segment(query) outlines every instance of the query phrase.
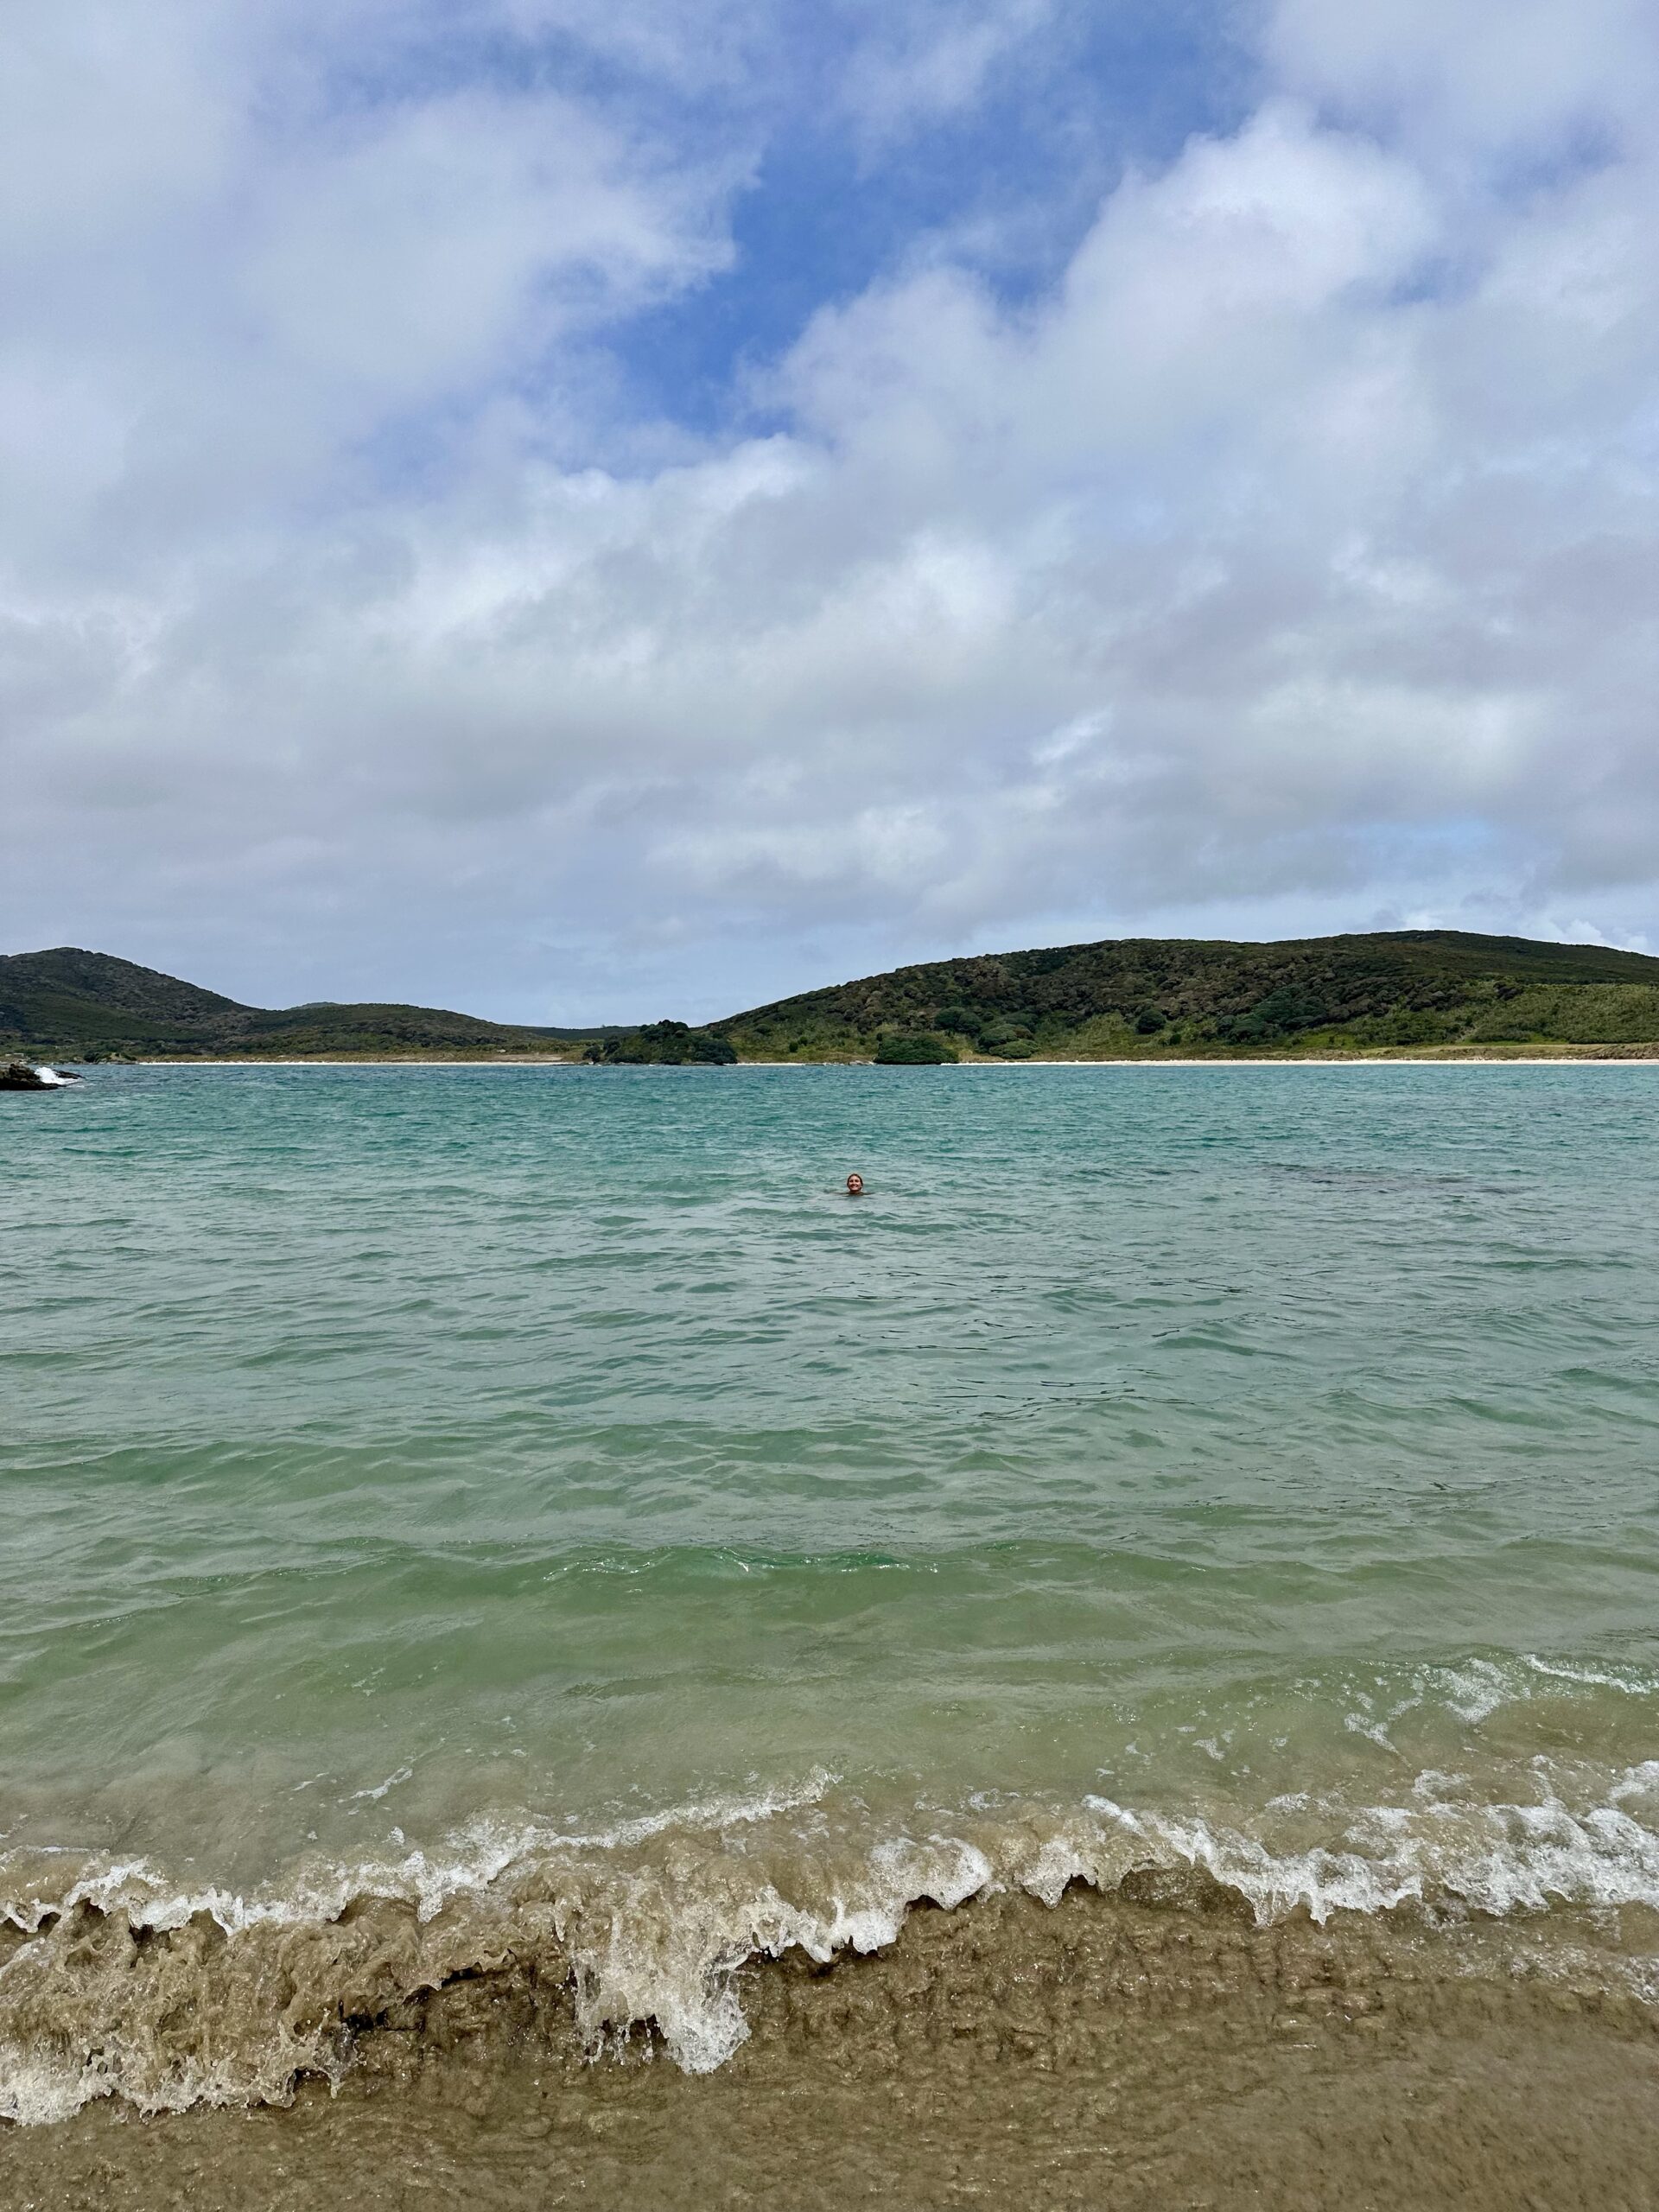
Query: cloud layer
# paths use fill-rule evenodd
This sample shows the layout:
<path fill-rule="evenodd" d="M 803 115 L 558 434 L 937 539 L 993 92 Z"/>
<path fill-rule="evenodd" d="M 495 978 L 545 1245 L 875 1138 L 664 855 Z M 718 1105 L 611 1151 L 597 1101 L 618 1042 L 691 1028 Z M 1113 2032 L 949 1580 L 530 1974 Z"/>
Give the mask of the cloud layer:
<path fill-rule="evenodd" d="M 1100 64 L 1061 0 L 828 10 L 805 48 L 791 10 L 531 0 L 233 7 L 219 0 L 29 0 L 0 124 L 0 278 L 22 309 L 0 331 L 0 743 L 5 944 L 96 943 L 257 999 L 400 994 L 534 1019 L 723 1011 L 779 991 L 933 951 L 1136 930 L 1253 934 L 1424 920 L 1659 944 L 1659 41 L 1639 5 L 1279 0 L 1243 48 L 1196 14 L 1176 55 L 1148 36 L 1136 84 Z M 1213 94 L 1153 144 L 1122 118 L 1180 84 Z M 702 365 L 683 405 L 664 363 Z M 806 306 L 779 340 L 766 296 Z"/>

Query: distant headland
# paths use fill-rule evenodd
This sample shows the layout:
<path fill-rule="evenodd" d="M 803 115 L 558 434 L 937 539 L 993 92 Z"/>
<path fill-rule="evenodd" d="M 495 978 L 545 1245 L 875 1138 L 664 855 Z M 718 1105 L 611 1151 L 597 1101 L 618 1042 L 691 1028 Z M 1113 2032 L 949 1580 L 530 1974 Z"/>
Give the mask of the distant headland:
<path fill-rule="evenodd" d="M 677 1021 L 571 1028 L 498 1024 L 451 1011 L 404 1005 L 312 1003 L 285 1009 L 260 1009 L 111 955 L 71 948 L 0 957 L 0 1054 L 76 1059 L 548 1061 L 710 1065 L 753 1062 L 928 1065 L 957 1061 L 1565 1058 L 1659 1058 L 1659 957 L 1606 948 L 1429 929 L 1258 943 L 1135 938 L 916 964 L 791 997 L 698 1027 Z"/>

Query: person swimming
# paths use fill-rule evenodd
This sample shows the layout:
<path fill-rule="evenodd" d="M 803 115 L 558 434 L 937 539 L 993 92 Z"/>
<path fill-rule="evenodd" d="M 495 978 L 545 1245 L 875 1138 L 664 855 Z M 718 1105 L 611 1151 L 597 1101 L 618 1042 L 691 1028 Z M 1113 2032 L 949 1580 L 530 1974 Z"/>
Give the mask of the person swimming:
<path fill-rule="evenodd" d="M 855 1172 L 848 1175 L 845 1187 L 847 1195 L 856 1197 L 863 1194 L 864 1186 L 862 1176 Z"/>

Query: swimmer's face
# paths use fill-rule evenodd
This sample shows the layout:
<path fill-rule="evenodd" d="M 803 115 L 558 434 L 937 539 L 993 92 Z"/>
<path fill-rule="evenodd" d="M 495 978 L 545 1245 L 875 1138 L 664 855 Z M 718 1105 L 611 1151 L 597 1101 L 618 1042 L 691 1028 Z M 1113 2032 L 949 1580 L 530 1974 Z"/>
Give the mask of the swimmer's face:
<path fill-rule="evenodd" d="M 846 1185 L 847 1192 L 850 1195 L 861 1195 L 863 1191 L 863 1179 L 855 1172 L 848 1176 Z"/>

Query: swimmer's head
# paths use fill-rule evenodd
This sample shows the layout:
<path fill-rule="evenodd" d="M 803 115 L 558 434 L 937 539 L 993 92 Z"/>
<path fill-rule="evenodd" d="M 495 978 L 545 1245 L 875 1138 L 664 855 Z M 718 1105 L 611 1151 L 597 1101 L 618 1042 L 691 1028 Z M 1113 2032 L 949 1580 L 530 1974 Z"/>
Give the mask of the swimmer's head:
<path fill-rule="evenodd" d="M 862 1194 L 864 1185 L 862 1176 L 855 1172 L 849 1174 L 846 1182 L 846 1191 L 849 1195 L 857 1196 Z"/>

